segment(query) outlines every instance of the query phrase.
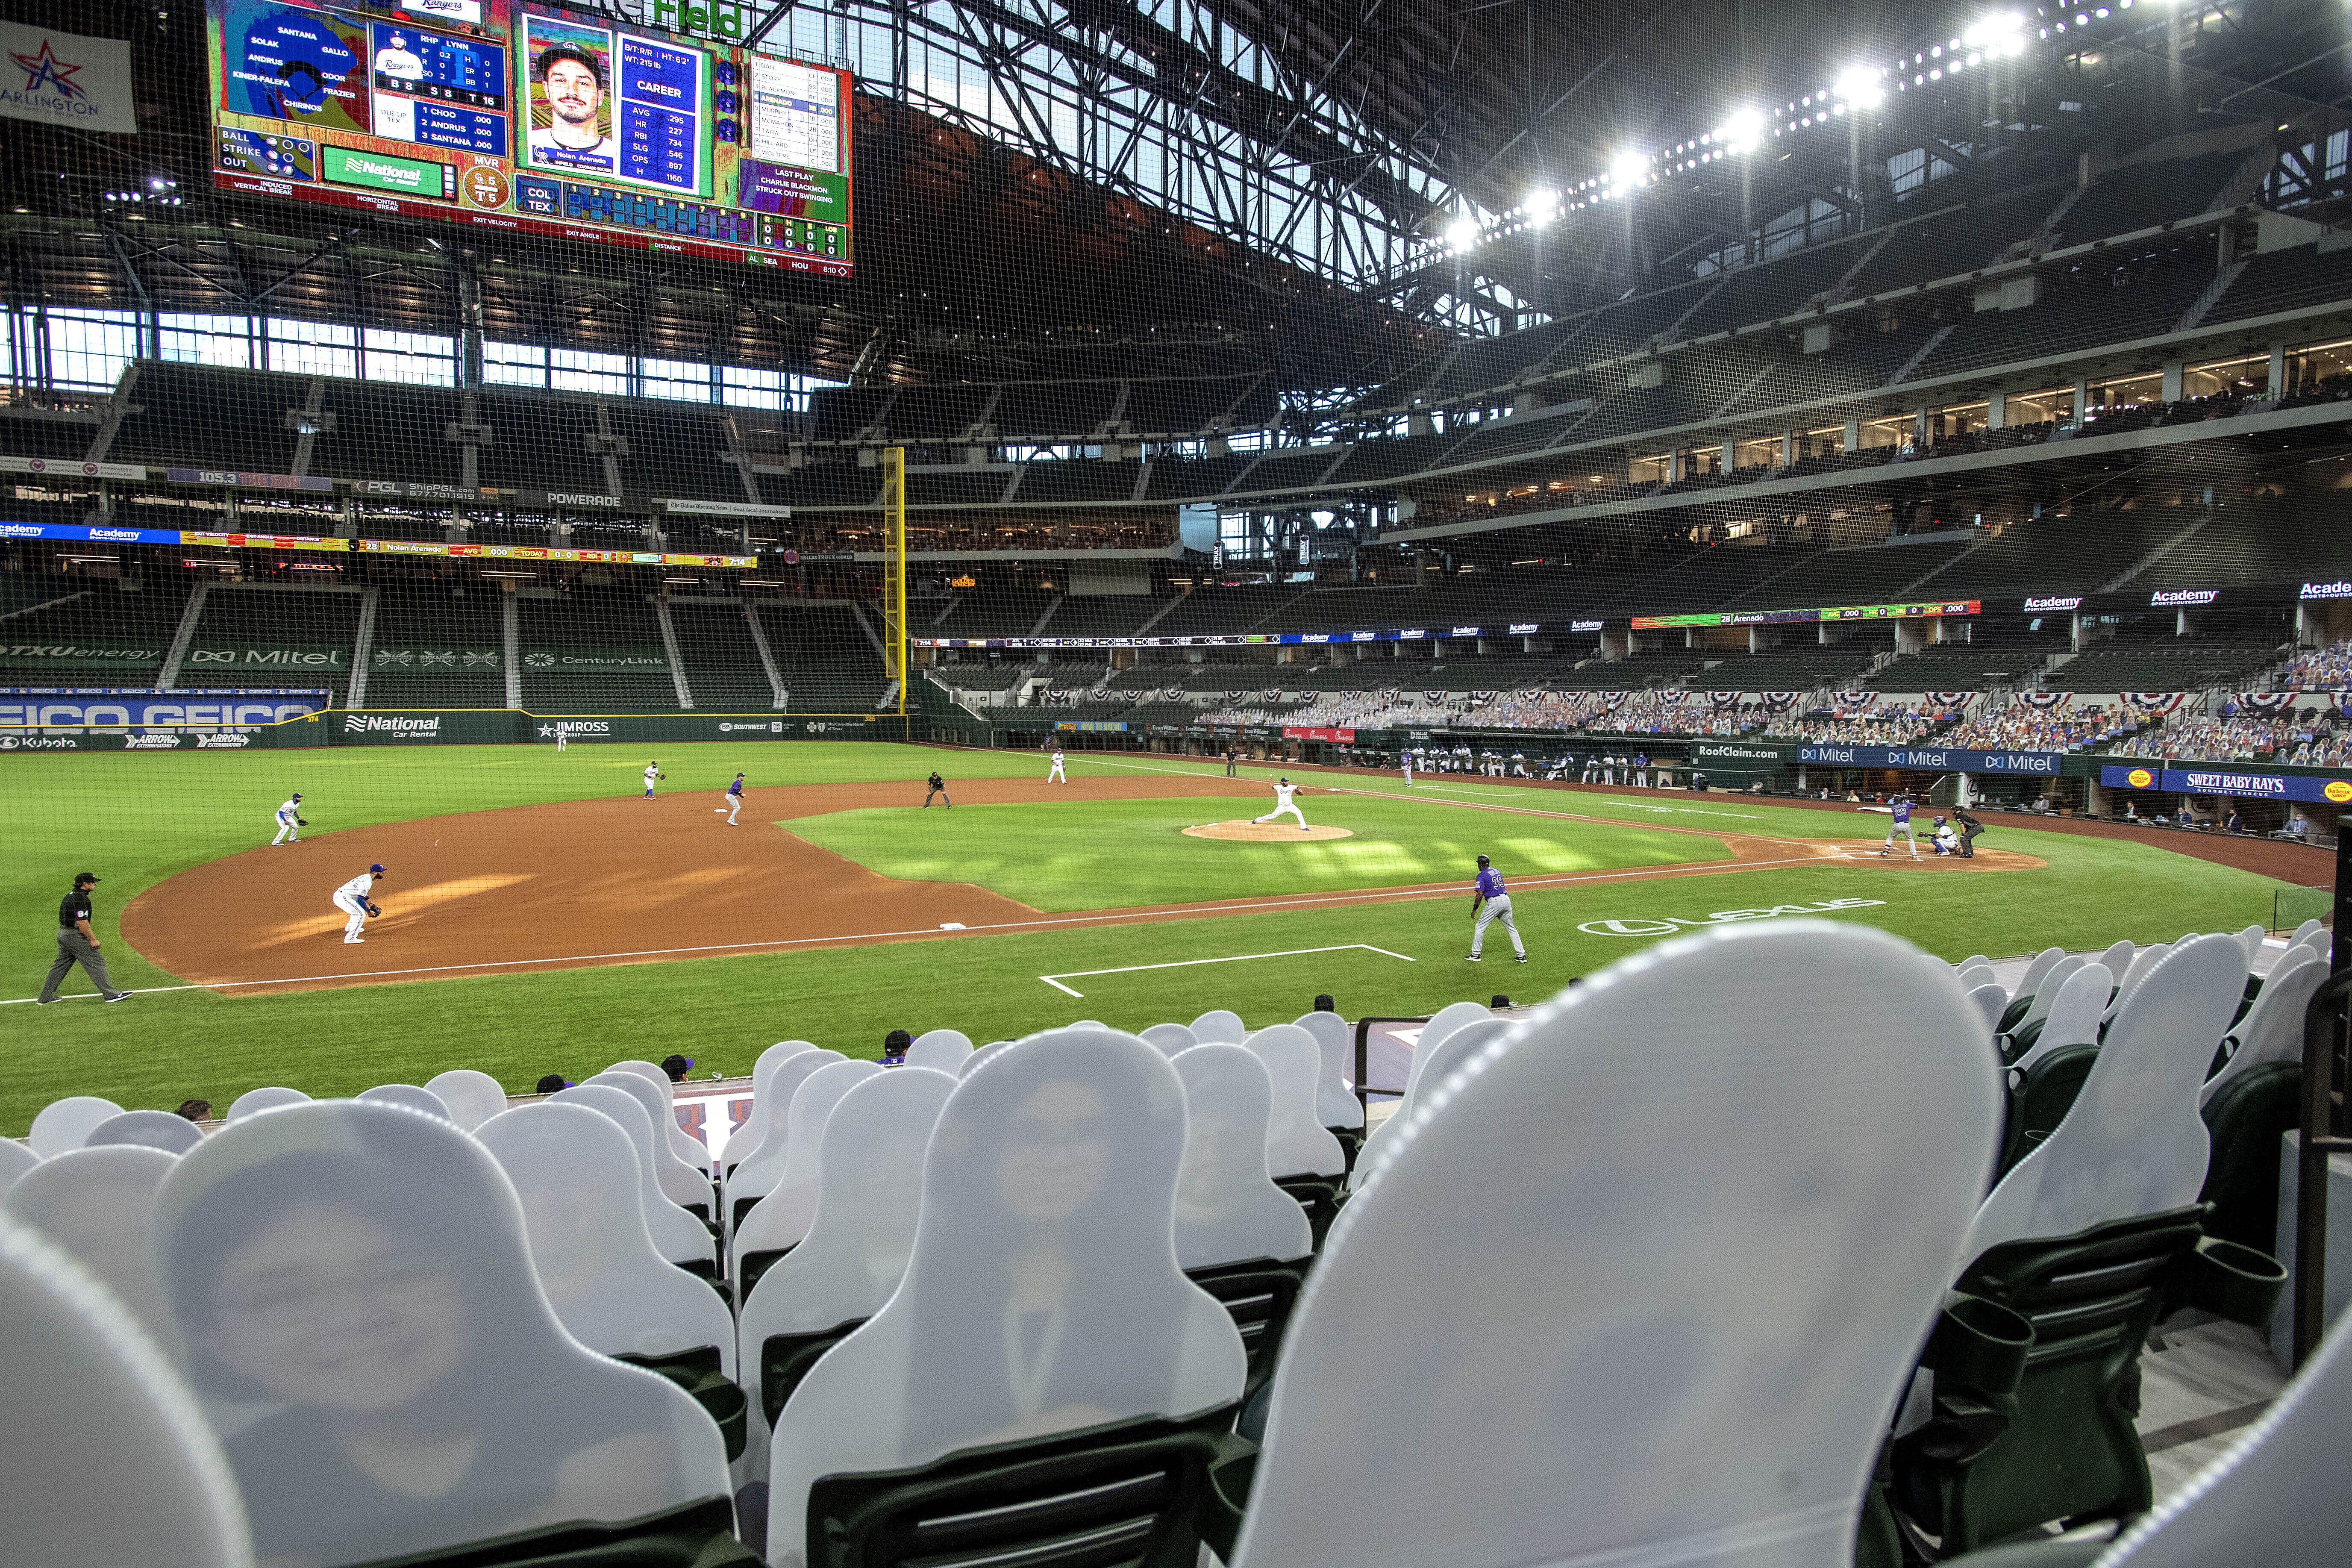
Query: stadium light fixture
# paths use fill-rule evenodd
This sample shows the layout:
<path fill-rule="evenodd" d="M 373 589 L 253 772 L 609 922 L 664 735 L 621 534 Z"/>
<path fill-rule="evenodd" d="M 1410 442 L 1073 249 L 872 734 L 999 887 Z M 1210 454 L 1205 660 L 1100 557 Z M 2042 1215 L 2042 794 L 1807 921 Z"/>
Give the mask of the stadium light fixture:
<path fill-rule="evenodd" d="M 1964 30 L 1961 41 L 1969 50 L 1979 52 L 1987 58 L 1999 58 L 2021 54 L 2025 46 L 2025 21 L 2020 14 L 2001 11 L 1981 17 Z"/>
<path fill-rule="evenodd" d="M 1451 247 L 1457 252 L 1465 252 L 1475 247 L 1481 237 L 1481 227 L 1475 218 L 1466 216 L 1454 221 L 1444 231 L 1444 237 Z"/>
<path fill-rule="evenodd" d="M 1563 210 L 1561 198 L 1558 192 L 1546 188 L 1538 188 L 1528 195 L 1523 206 L 1528 223 L 1534 226 L 1544 226 L 1557 219 Z"/>
<path fill-rule="evenodd" d="M 1768 122 L 1762 112 L 1751 107 L 1742 107 L 1731 112 L 1712 135 L 1713 140 L 1725 153 L 1742 153 L 1755 150 L 1764 141 Z"/>
<path fill-rule="evenodd" d="M 1619 153 L 1611 161 L 1608 172 L 1608 180 L 1612 194 L 1620 196 L 1628 195 L 1634 189 L 1647 182 L 1650 176 L 1651 160 L 1649 155 L 1637 150 L 1629 149 Z"/>
<path fill-rule="evenodd" d="M 1834 88 L 1835 97 L 1854 109 L 1864 109 L 1876 106 L 1885 100 L 1885 92 L 1878 69 L 1857 65 L 1840 74 Z"/>

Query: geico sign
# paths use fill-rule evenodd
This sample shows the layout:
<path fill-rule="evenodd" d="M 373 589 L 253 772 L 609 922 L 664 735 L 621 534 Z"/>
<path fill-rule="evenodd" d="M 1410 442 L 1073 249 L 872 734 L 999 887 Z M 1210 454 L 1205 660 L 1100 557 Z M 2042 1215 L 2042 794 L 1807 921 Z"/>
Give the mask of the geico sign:
<path fill-rule="evenodd" d="M 1797 917 L 1884 905 L 1885 900 L 1864 899 L 1837 899 L 1811 904 L 1789 904 L 1762 909 L 1719 911 L 1702 917 L 1663 917 L 1643 919 L 1591 921 L 1580 923 L 1577 929 L 1588 934 L 1630 937 L 1656 937 L 1673 934 L 1679 930 L 1774 918 Z"/>
<path fill-rule="evenodd" d="M 129 728 L 215 729 L 272 724 L 316 712 L 315 704 L 301 701 L 234 700 L 202 702 L 132 699 L 83 701 L 30 700 L 19 703 L 0 703 L 0 725 L 44 729 L 125 729 Z"/>

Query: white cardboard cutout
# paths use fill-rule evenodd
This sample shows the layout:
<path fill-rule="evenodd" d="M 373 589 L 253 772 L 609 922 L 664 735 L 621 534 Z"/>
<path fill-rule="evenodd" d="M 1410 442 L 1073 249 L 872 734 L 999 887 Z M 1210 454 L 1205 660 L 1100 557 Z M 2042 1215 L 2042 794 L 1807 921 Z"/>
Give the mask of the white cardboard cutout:
<path fill-rule="evenodd" d="M 608 1065 L 604 1071 L 629 1071 L 645 1079 L 661 1092 L 665 1104 L 662 1124 L 669 1129 L 668 1145 L 680 1161 L 708 1176 L 710 1155 L 703 1142 L 678 1122 L 675 1110 L 677 1084 L 659 1065 L 635 1058 Z"/>
<path fill-rule="evenodd" d="M 2198 1113 L 2198 1095 L 2212 1055 L 2241 998 L 2244 952 L 2233 934 L 2190 938 L 2154 965 L 2120 1009 L 2073 1107 L 2053 1133 L 2008 1173 L 1985 1200 L 1969 1240 L 1968 1259 L 2012 1239 L 2070 1237 L 2104 1223 L 2180 1208 L 2197 1201 L 2209 1158 L 2209 1135 Z"/>
<path fill-rule="evenodd" d="M 1983 1065 L 1981 1024 L 1947 968 L 1914 963 L 1908 945 L 1877 930 L 1789 919 L 1726 927 L 1667 942 L 1591 975 L 1424 1089 L 1422 1109 L 1335 1225 L 1289 1328 L 1234 1568 L 1475 1568 L 1595 1564 L 1797 1568 L 1849 1561 L 1863 1496 L 1897 1394 L 1932 1324 L 1996 1149 L 2000 1092 Z M 1412 1379 L 1366 1378 L 1364 1366 L 1412 1364 Z M 1738 997 L 1739 1027 L 1725 1028 L 1724 997 Z"/>
<path fill-rule="evenodd" d="M 974 1048 L 971 1040 L 960 1031 L 943 1028 L 928 1031 L 913 1040 L 905 1056 L 904 1065 L 939 1069 L 952 1074 L 957 1073 Z"/>
<path fill-rule="evenodd" d="M 1267 1164 L 1267 1131 L 1272 1107 L 1272 1079 L 1263 1060 L 1252 1048 L 1214 1042 L 1177 1054 L 1171 1060 L 1186 1094 L 1187 1135 L 1173 1205 L 1178 1263 L 1188 1271 L 1262 1258 L 1287 1262 L 1312 1251 L 1311 1228 L 1301 1205 L 1273 1182 Z"/>
<path fill-rule="evenodd" d="M 434 1115 L 457 1125 L 456 1120 L 440 1096 L 420 1086 L 396 1084 L 379 1086 L 361 1092 L 356 1098 L 366 1102 L 399 1105 L 426 1114 Z"/>
<path fill-rule="evenodd" d="M 92 1131 L 108 1120 L 121 1113 L 122 1108 L 110 1100 L 92 1096 L 72 1096 L 52 1101 L 35 1116 L 28 1133 L 28 1143 L 34 1152 L 47 1159 L 82 1146 Z"/>
<path fill-rule="evenodd" d="M 1181 1024 L 1169 1022 L 1151 1025 L 1141 1031 L 1139 1037 L 1171 1058 L 1200 1043 L 1190 1027 Z"/>
<path fill-rule="evenodd" d="M 961 1449 L 1142 1416 L 1194 1415 L 1240 1398 L 1247 1356 L 1228 1311 L 1177 1268 L 1171 1206 L 1186 1132 L 1182 1085 L 1166 1058 L 1136 1037 L 1106 1029 L 1058 1029 L 1029 1037 L 960 1080 L 928 1144 L 919 1220 L 904 1280 L 877 1314 L 815 1364 L 787 1403 L 773 1436 L 767 1555 L 774 1568 L 801 1568 L 808 1486 L 817 1477 L 913 1468 Z"/>
<path fill-rule="evenodd" d="M 125 1564 L 170 1564 L 173 1568 L 252 1568 L 253 1555 L 242 1502 L 225 1455 L 195 1402 L 162 1351 L 91 1274 L 38 1234 L 0 1214 L 0 1321 L 8 1324 L 8 1353 L 0 1356 L 0 1406 L 14 1435 L 0 1471 L 0 1506 L 11 1561 L 48 1568 L 114 1568 Z"/>
<path fill-rule="evenodd" d="M 622 1126 L 639 1155 L 642 1200 L 646 1224 L 657 1250 L 672 1263 L 701 1262 L 715 1258 L 716 1243 L 704 1223 L 669 1199 L 662 1191 L 655 1173 L 653 1128 L 641 1101 L 618 1088 L 589 1083 L 561 1090 L 541 1103 L 578 1104 L 605 1114 Z"/>
<path fill-rule="evenodd" d="M 1471 1023 L 1487 1020 L 1494 1016 L 1488 1005 L 1465 1001 L 1449 1005 L 1432 1016 L 1420 1031 L 1414 1044 L 1412 1060 L 1408 1069 L 1407 1093 L 1424 1068 L 1430 1054 L 1453 1031 Z"/>
<path fill-rule="evenodd" d="M 2324 921 L 2315 917 L 2305 921 L 2298 925 L 2287 940 L 2290 946 L 2302 941 L 2323 929 Z"/>
<path fill-rule="evenodd" d="M 681 1206 L 700 1204 L 707 1214 L 716 1215 L 715 1187 L 706 1172 L 680 1158 L 669 1141 L 656 1141 L 654 1154 L 656 1180 L 664 1194 Z M 676 1126 L 667 1087 L 657 1087 L 636 1071 L 616 1068 L 604 1071 L 585 1081 L 589 1084 L 611 1087 L 631 1094 L 646 1112 L 648 1128 L 657 1135 L 661 1128 Z M 691 1145 L 700 1152 L 700 1144 Z"/>
<path fill-rule="evenodd" d="M 719 1349 L 723 1371 L 733 1375 L 735 1338 L 728 1308 L 709 1284 L 662 1258 L 646 1226 L 640 1169 L 635 1147 L 618 1123 L 584 1105 L 551 1103 L 518 1107 L 482 1124 L 473 1134 L 498 1160 L 519 1194 L 535 1269 L 550 1302 L 569 1333 L 591 1349 L 607 1354 L 666 1355 L 707 1345 Z"/>
<path fill-rule="evenodd" d="M 1353 1030 L 1336 1012 L 1311 1011 L 1293 1021 L 1315 1037 L 1322 1055 L 1318 1093 L 1318 1120 L 1326 1127 L 1347 1130 L 1360 1129 L 1365 1124 L 1363 1107 L 1350 1087 L 1349 1074 L 1352 1068 Z"/>
<path fill-rule="evenodd" d="M 2245 950 L 2249 967 L 2256 961 L 2262 952 L 2264 940 L 2267 934 L 2266 927 L 2258 922 L 2242 928 L 2237 934 Z"/>
<path fill-rule="evenodd" d="M 508 1109 L 508 1099 L 501 1084 L 488 1074 L 469 1068 L 454 1068 L 433 1077 L 424 1087 L 442 1098 L 457 1125 L 468 1132 Z"/>
<path fill-rule="evenodd" d="M 2032 959 L 2012 995 L 2030 995 L 2036 990 L 2041 980 L 2052 967 L 2066 956 L 2063 949 L 2054 946 L 2043 949 Z"/>
<path fill-rule="evenodd" d="M 102 1122 L 84 1141 L 84 1148 L 127 1145 L 154 1148 L 173 1154 L 184 1153 L 203 1141 L 203 1132 L 192 1122 L 173 1113 L 152 1110 L 135 1110 L 123 1112 Z"/>
<path fill-rule="evenodd" d="M 178 1355 L 176 1331 L 156 1274 L 150 1236 L 156 1192 L 180 1157 L 157 1149 L 125 1145 L 69 1151 L 44 1163 L 14 1184 L 0 1204 L 13 1217 L 39 1230 L 109 1287 L 169 1354 Z"/>
<path fill-rule="evenodd" d="M 744 1303 L 738 1321 L 740 1381 L 750 1402 L 749 1473 L 764 1478 L 768 1450 L 761 1364 L 765 1340 L 773 1335 L 819 1332 L 874 1315 L 897 1289 L 909 1255 L 920 1206 L 924 1157 L 932 1128 L 959 1079 L 936 1069 L 916 1068 L 868 1076 L 855 1083 L 823 1128 L 822 1186 L 814 1219 L 802 1242 L 764 1273 Z"/>
<path fill-rule="evenodd" d="M 2313 1568 L 2341 1562 L 2352 1516 L 2343 1484 L 2344 1456 L 2352 1450 L 2352 1315 L 2340 1316 L 2312 1358 L 2252 1427 L 2189 1481 L 2143 1515 L 2096 1562 L 2093 1568 L 2204 1568 L 2225 1563 L 2269 1564 L 2273 1568 Z"/>
<path fill-rule="evenodd" d="M 1214 1040 L 1238 1044 L 1246 1040 L 1248 1030 L 1237 1014 L 1226 1009 L 1213 1009 L 1200 1016 L 1189 1026 L 1198 1044 Z"/>
<path fill-rule="evenodd" d="M 775 1185 L 745 1215 L 730 1239 L 730 1275 L 740 1279 L 743 1257 L 750 1252 L 797 1247 L 814 1218 L 820 1191 L 824 1124 L 839 1102 L 858 1082 L 886 1070 L 874 1061 L 831 1062 L 803 1081 L 788 1112 L 789 1140 L 784 1166 Z"/>
<path fill-rule="evenodd" d="M 2059 983 L 2034 1044 L 2012 1064 L 2012 1070 L 2021 1073 L 2037 1064 L 2043 1057 L 2064 1046 L 2098 1043 L 2102 1018 L 2114 986 L 2114 976 L 2104 963 L 2085 963 Z"/>
<path fill-rule="evenodd" d="M 1015 1042 L 1000 1040 L 980 1047 L 961 1066 L 958 1074 L 959 1078 L 967 1077 L 983 1061 L 999 1054 Z"/>
<path fill-rule="evenodd" d="M 740 1198 L 761 1195 L 772 1190 L 783 1173 L 789 1152 L 790 1127 L 789 1108 L 803 1082 L 824 1068 L 847 1059 L 839 1051 L 814 1048 L 793 1055 L 778 1064 L 768 1090 L 772 1102 L 760 1143 L 733 1169 L 726 1187 L 730 1212 Z"/>
<path fill-rule="evenodd" d="M 2048 1014 L 2067 980 L 2074 973 L 2090 963 L 2090 960 L 2083 955 L 2066 955 L 2042 975 L 2024 1016 L 2020 1021 L 2020 1027 Z"/>
<path fill-rule="evenodd" d="M 2298 938 L 2294 945 L 2299 945 L 2313 951 L 2325 961 L 2333 955 L 2333 933 L 2329 929 L 2322 927 L 2315 929 Z"/>
<path fill-rule="evenodd" d="M 2305 1052 L 2305 1011 L 2311 997 L 2329 976 L 2328 966 L 2307 950 L 2294 950 L 2272 970 L 2250 1010 L 2231 1032 L 2239 1042 L 2237 1049 L 2200 1092 L 2200 1108 L 2228 1081 L 2255 1068 L 2275 1062 L 2301 1061 Z"/>
<path fill-rule="evenodd" d="M 1996 983 L 1987 982 L 1969 988 L 1967 993 L 1969 1002 L 1983 1015 L 1988 1034 L 1995 1030 L 2008 1005 L 2009 998 L 2005 990 Z"/>
<path fill-rule="evenodd" d="M 537 1281 L 516 1192 L 487 1149 L 448 1122 L 393 1106 L 350 1101 L 292 1107 L 229 1126 L 177 1163 L 158 1194 L 155 1225 L 163 1284 L 189 1349 L 192 1381 L 209 1397 L 267 1409 L 225 1439 L 263 1560 L 331 1565 L 408 1555 L 573 1521 L 625 1521 L 730 1491 L 720 1434 L 693 1399 L 662 1377 L 597 1356 L 565 1332 Z"/>
<path fill-rule="evenodd" d="M 772 1081 L 783 1061 L 803 1051 L 814 1049 L 813 1043 L 798 1040 L 784 1040 L 769 1047 L 756 1058 L 753 1073 L 753 1107 L 743 1126 L 730 1134 L 722 1161 L 729 1174 L 755 1151 L 768 1130 Z"/>
<path fill-rule="evenodd" d="M 1246 1045 L 1265 1064 L 1270 1076 L 1272 1099 L 1265 1144 L 1269 1169 L 1277 1178 L 1305 1175 L 1339 1176 L 1347 1170 L 1346 1152 L 1319 1118 L 1318 1102 L 1322 1047 L 1305 1029 L 1294 1025 L 1276 1025 L 1254 1033 Z"/>
<path fill-rule="evenodd" d="M 2129 963 L 2137 950 L 2135 944 L 2130 940 L 2119 940 L 2114 943 L 2098 957 L 2097 962 L 2105 964 L 2118 981 L 2128 970 Z"/>
<path fill-rule="evenodd" d="M 2105 1013 L 2105 1019 L 2111 1022 L 2125 1002 L 2159 960 L 2173 950 L 2174 943 L 2161 943 L 2137 949 Z"/>
<path fill-rule="evenodd" d="M 1414 1069 L 1409 1076 L 1406 1089 L 1395 1110 L 1369 1134 L 1348 1180 L 1350 1191 L 1362 1187 L 1381 1153 L 1408 1123 L 1431 1069 L 1444 1073 L 1458 1063 L 1468 1046 L 1482 1047 L 1506 1031 L 1514 1021 L 1496 1017 L 1486 1008 L 1475 1008 L 1476 1016 L 1446 1030 L 1432 1044 L 1428 1029 L 1415 1048 Z M 1468 1041 L 1457 1041 L 1456 1037 L 1470 1034 Z M 1456 1006 L 1475 1007 L 1470 1004 L 1460 1004 Z"/>
<path fill-rule="evenodd" d="M 302 1091 L 280 1086 L 267 1086 L 247 1091 L 233 1102 L 226 1115 L 225 1121 L 234 1122 L 262 1111 L 290 1106 L 311 1103 L 313 1098 Z"/>
<path fill-rule="evenodd" d="M 34 1152 L 27 1143 L 14 1140 L 0 1139 L 0 1194 L 4 1194 L 15 1182 L 41 1163 L 42 1157 Z"/>

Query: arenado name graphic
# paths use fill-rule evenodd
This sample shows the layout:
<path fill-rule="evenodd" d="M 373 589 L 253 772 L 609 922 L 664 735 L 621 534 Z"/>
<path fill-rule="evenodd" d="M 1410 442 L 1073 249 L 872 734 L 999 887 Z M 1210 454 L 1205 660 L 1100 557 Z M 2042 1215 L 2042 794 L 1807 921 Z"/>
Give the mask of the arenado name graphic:
<path fill-rule="evenodd" d="M 1673 934 L 1679 930 L 1775 918 L 1797 917 L 1884 905 L 1887 901 L 1869 899 L 1836 899 L 1811 904 L 1788 904 L 1767 908 L 1714 912 L 1703 917 L 1666 917 L 1624 920 L 1601 920 L 1581 922 L 1577 929 L 1588 934 L 1629 937 L 1654 937 Z"/>

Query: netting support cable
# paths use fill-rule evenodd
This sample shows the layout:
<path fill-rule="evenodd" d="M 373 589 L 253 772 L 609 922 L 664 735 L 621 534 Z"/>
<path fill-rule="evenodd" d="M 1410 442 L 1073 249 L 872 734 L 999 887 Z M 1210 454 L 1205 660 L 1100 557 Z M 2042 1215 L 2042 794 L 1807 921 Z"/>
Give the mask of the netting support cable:
<path fill-rule="evenodd" d="M 906 509 L 906 450 L 901 446 L 884 449 L 884 569 L 882 607 L 885 672 L 894 689 L 896 711 L 902 716 L 906 711 L 907 691 L 908 611 Z"/>
<path fill-rule="evenodd" d="M 362 593 L 345 698 L 345 707 L 356 710 L 363 707 L 381 590 L 378 586 L 369 585 Z"/>
<path fill-rule="evenodd" d="M 192 645 L 196 626 L 210 589 L 210 583 L 199 583 L 193 591 L 157 677 L 157 689 L 168 690 L 177 687 L 180 670 Z"/>

